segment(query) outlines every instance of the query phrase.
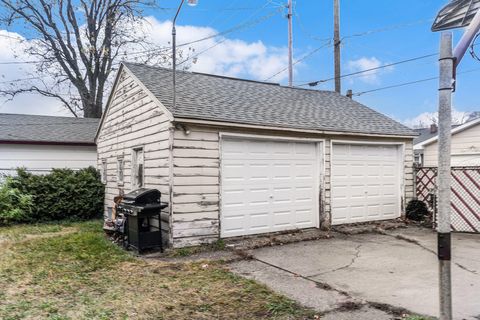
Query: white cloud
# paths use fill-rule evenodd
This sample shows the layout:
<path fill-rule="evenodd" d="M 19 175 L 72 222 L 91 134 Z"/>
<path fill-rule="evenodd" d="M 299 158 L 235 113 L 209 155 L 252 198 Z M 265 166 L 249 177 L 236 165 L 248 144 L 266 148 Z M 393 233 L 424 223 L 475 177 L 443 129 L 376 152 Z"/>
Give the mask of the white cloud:
<path fill-rule="evenodd" d="M 262 41 L 248 42 L 241 40 L 220 36 L 196 43 L 189 46 L 194 49 L 193 55 L 201 53 L 198 57 L 196 63 L 190 65 L 192 71 L 217 74 L 235 77 L 239 77 L 252 78 L 258 80 L 263 80 L 269 77 L 283 69 L 287 66 L 287 49 L 265 45 Z M 171 41 L 171 21 L 159 21 L 152 17 L 148 17 L 144 29 L 156 44 L 164 46 L 169 46 Z M 179 45 L 208 37 L 219 32 L 211 27 L 183 26 L 177 26 L 177 27 L 177 42 Z M 270 80 L 272 81 L 283 81 L 286 77 L 288 72 L 283 72 Z M 187 53 L 187 47 L 179 47 Z"/>
<path fill-rule="evenodd" d="M 355 60 L 351 60 L 347 62 L 347 67 L 350 72 L 356 72 L 380 67 L 386 64 L 375 57 L 362 57 Z M 378 84 L 380 79 L 380 75 L 393 71 L 394 68 L 391 66 L 380 69 L 374 70 L 360 74 L 351 78 L 352 83 L 356 79 L 371 84 Z"/>
<path fill-rule="evenodd" d="M 44 97 L 37 94 L 23 94 L 10 101 L 4 97 L 0 97 L 0 113 L 7 113 L 40 114 L 43 115 L 72 115 L 55 99 Z M 0 30 L 0 61 L 4 62 L 23 61 L 34 60 L 23 52 L 25 46 L 25 39 L 17 33 L 9 32 L 5 30 Z M 34 69 L 32 64 L 0 64 L 0 89 L 10 86 L 9 81 L 29 78 L 33 75 Z M 14 82 L 19 84 L 22 82 Z"/>
<path fill-rule="evenodd" d="M 248 42 L 230 37 L 220 36 L 189 45 L 195 51 L 189 51 L 187 46 L 179 47 L 178 51 L 183 51 L 184 56 L 193 55 L 206 51 L 198 56 L 195 63 L 187 63 L 178 68 L 187 66 L 193 71 L 260 80 L 266 79 L 287 66 L 287 48 L 268 46 L 261 41 Z M 3 102 L 0 97 L 0 112 L 64 115 L 70 115 L 57 100 L 40 96 L 36 94 L 26 94 L 15 98 L 13 101 Z M 0 29 L 0 61 L 26 61 L 35 59 L 24 54 L 22 42 L 9 38 L 10 37 L 23 39 L 20 35 Z M 147 17 L 142 25 L 137 27 L 145 31 L 150 41 L 158 45 L 171 47 L 171 21 L 159 21 L 153 17 Z M 177 44 L 179 45 L 214 35 L 219 32 L 213 28 L 199 26 L 177 25 Z M 33 65 L 23 64 L 14 64 L 12 65 L 0 65 L 0 82 L 30 77 L 33 70 Z M 287 72 L 283 72 L 269 81 L 283 81 L 287 76 Z M 127 58 L 132 61 L 137 55 L 131 54 Z M 132 51 L 142 51 L 134 47 Z M 177 62 L 181 62 L 183 58 L 178 58 Z"/>
<path fill-rule="evenodd" d="M 423 128 L 428 127 L 432 124 L 438 124 L 438 112 L 424 112 L 415 117 L 404 120 L 403 123 L 407 126 L 413 128 Z M 452 111 L 452 124 L 461 124 L 467 121 L 470 114 L 470 112 L 460 111 L 453 108 Z"/>

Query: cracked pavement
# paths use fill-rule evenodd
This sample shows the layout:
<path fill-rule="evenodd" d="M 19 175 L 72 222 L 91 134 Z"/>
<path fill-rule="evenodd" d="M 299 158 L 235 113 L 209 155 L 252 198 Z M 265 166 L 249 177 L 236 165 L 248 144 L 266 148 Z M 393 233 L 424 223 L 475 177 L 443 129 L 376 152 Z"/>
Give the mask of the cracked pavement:
<path fill-rule="evenodd" d="M 378 308 L 378 303 L 398 308 L 397 313 L 405 309 L 418 314 L 437 316 L 438 304 L 438 270 L 436 254 L 436 234 L 429 229 L 409 228 L 400 229 L 382 234 L 336 235 L 331 239 L 300 242 L 281 246 L 267 247 L 252 250 L 253 259 L 230 264 L 232 271 L 264 283 L 271 288 L 292 298 L 306 306 L 311 307 L 333 319 L 391 319 L 395 316 Z M 480 234 L 453 234 L 452 238 L 453 254 L 452 268 L 454 315 L 454 319 L 473 319 L 480 314 L 480 305 L 478 298 L 480 287 Z M 362 308 L 354 310 L 344 310 L 345 303 L 363 304 Z"/>

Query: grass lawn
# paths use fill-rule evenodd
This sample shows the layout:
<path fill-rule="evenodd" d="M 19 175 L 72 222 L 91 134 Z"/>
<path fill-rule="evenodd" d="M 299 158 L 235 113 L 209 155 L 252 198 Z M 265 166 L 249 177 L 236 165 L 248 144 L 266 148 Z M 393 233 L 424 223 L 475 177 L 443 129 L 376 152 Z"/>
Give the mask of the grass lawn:
<path fill-rule="evenodd" d="M 230 273 L 221 263 L 167 263 L 136 258 L 111 243 L 105 238 L 101 229 L 101 221 L 5 227 L 0 228 L 0 319 L 199 319 L 314 319 L 312 311 L 302 308 L 292 301 L 276 294 L 263 286 Z"/>

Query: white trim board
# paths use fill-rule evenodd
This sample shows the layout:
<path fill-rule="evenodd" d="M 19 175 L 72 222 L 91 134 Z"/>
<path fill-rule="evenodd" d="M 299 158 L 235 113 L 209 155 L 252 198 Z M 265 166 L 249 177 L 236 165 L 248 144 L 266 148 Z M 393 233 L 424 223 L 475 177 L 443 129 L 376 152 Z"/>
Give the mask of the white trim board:
<path fill-rule="evenodd" d="M 331 131 L 320 130 L 304 129 L 300 129 L 285 127 L 280 127 L 265 125 L 244 124 L 242 123 L 222 121 L 204 120 L 180 117 L 175 117 L 174 122 L 179 122 L 195 124 L 201 125 L 230 127 L 231 128 L 242 128 L 261 129 L 266 130 L 288 132 L 309 133 L 327 135 L 357 137 L 374 137 L 396 139 L 409 139 L 413 140 L 416 136 L 400 135 L 395 135 L 368 133 L 351 132 Z"/>

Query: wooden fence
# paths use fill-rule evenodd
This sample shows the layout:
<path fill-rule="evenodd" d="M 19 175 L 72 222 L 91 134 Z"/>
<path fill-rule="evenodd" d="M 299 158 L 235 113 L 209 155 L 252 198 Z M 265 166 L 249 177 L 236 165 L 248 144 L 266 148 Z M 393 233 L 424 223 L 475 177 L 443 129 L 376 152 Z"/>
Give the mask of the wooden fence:
<path fill-rule="evenodd" d="M 451 220 L 452 230 L 460 232 L 480 232 L 480 167 L 452 167 L 451 190 Z M 436 185 L 437 167 L 418 167 L 415 174 L 416 182 L 415 181 L 417 199 L 425 202 L 431 212 L 435 215 L 437 203 L 436 198 Z"/>

